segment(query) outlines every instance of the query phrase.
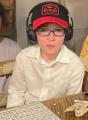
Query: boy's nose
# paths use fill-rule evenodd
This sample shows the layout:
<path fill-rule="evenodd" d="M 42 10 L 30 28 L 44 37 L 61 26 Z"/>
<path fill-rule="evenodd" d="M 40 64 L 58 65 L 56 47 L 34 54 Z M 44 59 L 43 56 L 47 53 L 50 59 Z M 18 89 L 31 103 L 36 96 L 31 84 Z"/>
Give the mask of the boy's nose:
<path fill-rule="evenodd" d="M 51 32 L 50 33 L 48 37 L 49 37 L 49 40 L 55 40 L 55 36 L 53 31 Z"/>

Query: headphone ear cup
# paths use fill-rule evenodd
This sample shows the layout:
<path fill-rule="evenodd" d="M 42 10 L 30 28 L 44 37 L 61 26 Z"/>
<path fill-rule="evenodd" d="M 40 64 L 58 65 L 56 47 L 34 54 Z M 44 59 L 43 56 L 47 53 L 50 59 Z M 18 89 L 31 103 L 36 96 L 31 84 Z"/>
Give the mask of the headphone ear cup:
<path fill-rule="evenodd" d="M 71 40 L 71 39 L 73 36 L 73 26 L 72 28 L 71 24 L 67 30 L 65 30 L 65 41 L 67 41 Z"/>
<path fill-rule="evenodd" d="M 32 45 L 36 44 L 37 43 L 36 36 L 33 30 L 32 29 L 32 25 L 30 23 L 26 30 L 28 41 L 29 44 Z"/>

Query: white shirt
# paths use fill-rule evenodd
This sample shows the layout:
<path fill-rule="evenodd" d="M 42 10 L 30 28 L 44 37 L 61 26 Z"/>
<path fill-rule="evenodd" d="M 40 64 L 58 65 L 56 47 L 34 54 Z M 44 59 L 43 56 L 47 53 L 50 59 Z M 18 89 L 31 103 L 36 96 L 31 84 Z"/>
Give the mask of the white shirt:
<path fill-rule="evenodd" d="M 56 60 L 49 64 L 48 64 L 43 60 L 41 59 L 40 54 L 40 47 L 36 46 L 32 46 L 25 49 L 20 52 L 17 57 L 16 62 L 15 68 L 13 74 L 11 82 L 9 89 L 9 95 L 8 99 L 7 106 L 8 107 L 16 106 L 24 104 L 25 102 L 36 101 L 40 101 L 66 95 L 73 94 L 80 92 L 82 87 L 84 72 L 84 68 L 82 63 L 80 59 L 77 55 L 67 48 L 68 47 L 63 46 L 59 54 L 56 59 Z"/>
<path fill-rule="evenodd" d="M 0 43 L 0 61 L 3 62 L 4 61 L 15 60 L 17 54 L 21 49 L 18 44 L 14 41 L 7 38 L 2 38 L 5 39 L 1 42 Z M 4 92 L 7 91 L 10 78 L 9 76 L 8 80 L 5 75 L 4 77 L 0 77 L 0 92 Z"/>

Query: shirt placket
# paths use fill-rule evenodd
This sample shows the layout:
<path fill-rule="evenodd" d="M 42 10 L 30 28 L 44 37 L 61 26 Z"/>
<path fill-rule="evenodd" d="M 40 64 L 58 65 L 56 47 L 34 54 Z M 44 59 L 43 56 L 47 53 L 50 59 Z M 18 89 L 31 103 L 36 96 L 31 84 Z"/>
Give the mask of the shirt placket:
<path fill-rule="evenodd" d="M 51 69 L 48 65 L 47 67 L 45 67 L 44 71 L 43 80 L 43 84 L 41 93 L 40 98 L 41 99 L 47 99 L 45 98 L 49 97 L 49 89 L 47 85 L 48 85 L 51 75 Z"/>

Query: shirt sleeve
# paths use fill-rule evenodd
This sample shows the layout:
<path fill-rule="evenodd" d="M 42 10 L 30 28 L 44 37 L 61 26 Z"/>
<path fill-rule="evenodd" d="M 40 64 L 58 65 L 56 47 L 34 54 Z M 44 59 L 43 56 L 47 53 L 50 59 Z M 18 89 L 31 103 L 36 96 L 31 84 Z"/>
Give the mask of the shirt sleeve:
<path fill-rule="evenodd" d="M 77 65 L 77 63 L 75 64 L 73 70 L 75 71 L 73 72 L 72 73 L 71 78 L 68 89 L 67 95 L 76 94 L 82 92 L 82 87 L 84 76 L 84 68 L 83 64 L 79 62 Z M 79 63 L 80 63 L 80 64 L 79 65 Z"/>
<path fill-rule="evenodd" d="M 25 101 L 24 96 L 26 90 L 24 76 L 22 66 L 22 62 L 20 56 L 19 58 L 19 54 L 16 59 L 16 61 L 13 73 L 12 78 L 10 82 L 10 85 L 8 91 L 8 97 L 7 104 L 7 108 L 16 106 L 23 105 Z"/>

